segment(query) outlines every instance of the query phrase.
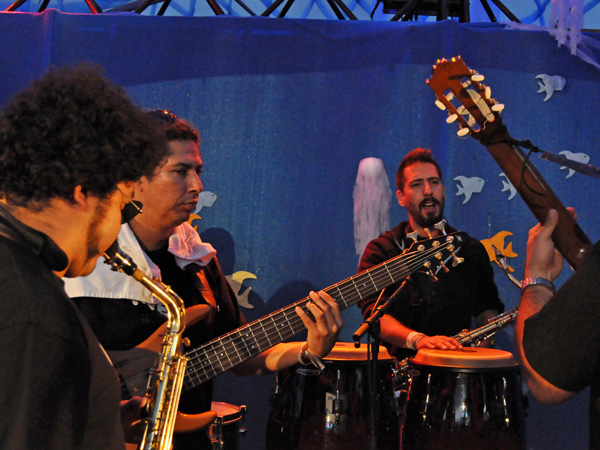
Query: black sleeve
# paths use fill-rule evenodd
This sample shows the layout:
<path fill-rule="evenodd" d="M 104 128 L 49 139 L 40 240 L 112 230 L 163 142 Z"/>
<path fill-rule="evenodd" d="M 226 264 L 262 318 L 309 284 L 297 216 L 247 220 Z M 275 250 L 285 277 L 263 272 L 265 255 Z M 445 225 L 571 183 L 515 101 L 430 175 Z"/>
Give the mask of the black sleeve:
<path fill-rule="evenodd" d="M 494 310 L 499 313 L 503 313 L 505 308 L 499 297 L 499 292 L 494 280 L 494 274 L 493 267 L 488 254 L 483 244 L 475 239 L 471 239 L 470 243 L 472 258 L 468 263 L 473 266 L 474 275 L 471 280 L 476 284 L 475 292 L 477 297 L 477 301 L 474 305 L 473 315 L 476 317 L 483 312 L 489 310 Z"/>
<path fill-rule="evenodd" d="M 554 385 L 564 390 L 575 392 L 583 389 L 594 381 L 598 373 L 598 357 L 600 350 L 600 279 L 598 275 L 600 268 L 600 242 L 594 245 L 591 253 L 578 270 L 559 290 L 550 300 L 539 313 L 532 316 L 525 321 L 523 344 L 525 354 L 530 364 L 541 376 Z"/>

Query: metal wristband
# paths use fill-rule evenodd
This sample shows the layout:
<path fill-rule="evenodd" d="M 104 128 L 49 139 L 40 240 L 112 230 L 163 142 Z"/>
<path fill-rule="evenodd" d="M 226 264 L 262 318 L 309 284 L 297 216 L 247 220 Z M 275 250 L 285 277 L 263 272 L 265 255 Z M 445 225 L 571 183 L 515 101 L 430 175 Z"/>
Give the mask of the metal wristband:
<path fill-rule="evenodd" d="M 530 277 L 526 278 L 521 282 L 522 286 L 522 291 L 524 291 L 527 287 L 536 285 L 543 286 L 548 289 L 553 293 L 556 293 L 556 288 L 553 282 L 549 280 L 539 276 Z"/>
<path fill-rule="evenodd" d="M 304 342 L 301 347 L 300 351 L 298 355 L 298 360 L 302 365 L 306 365 L 311 364 L 317 368 L 322 372 L 325 368 L 323 362 L 316 356 L 311 353 L 308 349 L 308 343 Z"/>

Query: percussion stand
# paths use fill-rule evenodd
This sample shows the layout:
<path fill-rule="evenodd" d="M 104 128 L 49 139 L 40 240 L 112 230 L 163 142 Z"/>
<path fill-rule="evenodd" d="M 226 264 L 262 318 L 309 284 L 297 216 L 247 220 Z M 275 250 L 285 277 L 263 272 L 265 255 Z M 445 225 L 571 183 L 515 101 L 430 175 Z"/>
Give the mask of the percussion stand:
<path fill-rule="evenodd" d="M 377 450 L 376 421 L 375 419 L 377 388 L 376 384 L 377 380 L 377 360 L 379 351 L 380 337 L 380 319 L 404 290 L 408 284 L 410 277 L 407 277 L 394 293 L 383 303 L 379 305 L 385 291 L 385 289 L 381 292 L 370 317 L 366 319 L 353 336 L 355 343 L 355 347 L 359 347 L 362 336 L 368 331 L 371 339 L 370 350 L 371 357 L 367 364 L 367 368 L 369 391 L 371 422 L 371 431 L 370 450 Z"/>

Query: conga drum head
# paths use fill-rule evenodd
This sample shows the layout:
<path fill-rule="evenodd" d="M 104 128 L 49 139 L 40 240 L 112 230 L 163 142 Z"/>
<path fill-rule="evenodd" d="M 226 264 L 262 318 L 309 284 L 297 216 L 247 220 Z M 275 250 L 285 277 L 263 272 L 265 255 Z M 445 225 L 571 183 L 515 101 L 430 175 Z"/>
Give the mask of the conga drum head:
<path fill-rule="evenodd" d="M 422 365 L 452 369 L 466 370 L 471 369 L 489 369 L 515 367 L 516 363 L 513 356 L 510 352 L 501 350 L 486 348 L 472 348 L 466 347 L 460 350 L 422 349 L 410 360 L 413 365 Z"/>
<path fill-rule="evenodd" d="M 410 379 L 405 417 L 401 432 L 401 448 L 406 450 L 497 449 L 525 449 L 526 441 L 524 405 L 519 368 L 510 352 L 484 348 L 465 348 L 461 350 L 440 350 L 422 349 L 409 361 Z"/>

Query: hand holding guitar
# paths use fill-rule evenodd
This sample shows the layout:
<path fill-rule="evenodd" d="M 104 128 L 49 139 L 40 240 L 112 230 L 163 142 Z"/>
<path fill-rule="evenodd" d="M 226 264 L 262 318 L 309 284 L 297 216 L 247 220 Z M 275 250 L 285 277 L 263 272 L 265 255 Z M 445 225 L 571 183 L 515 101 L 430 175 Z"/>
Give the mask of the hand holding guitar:
<path fill-rule="evenodd" d="M 318 357 L 323 357 L 327 355 L 333 347 L 342 328 L 343 322 L 339 306 L 331 296 L 324 291 L 317 293 L 310 291 L 309 296 L 311 301 L 306 304 L 306 308 L 311 312 L 314 319 L 308 316 L 299 306 L 294 309 L 301 319 L 308 331 L 307 343 L 308 345 L 307 349 L 314 355 Z"/>

